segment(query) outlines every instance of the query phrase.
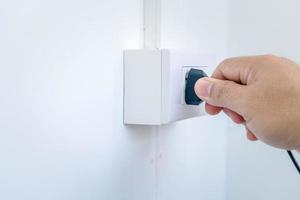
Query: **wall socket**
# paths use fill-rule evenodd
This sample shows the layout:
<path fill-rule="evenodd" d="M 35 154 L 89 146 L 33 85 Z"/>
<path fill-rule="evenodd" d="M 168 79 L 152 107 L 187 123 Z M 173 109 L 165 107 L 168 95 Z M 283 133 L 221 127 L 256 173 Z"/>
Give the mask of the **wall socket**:
<path fill-rule="evenodd" d="M 213 61 L 207 57 L 199 55 L 182 53 L 177 51 L 162 49 L 140 49 L 136 50 L 124 50 L 124 124 L 155 125 L 160 125 L 194 117 L 205 115 L 203 104 L 199 106 L 186 105 L 182 98 L 184 98 L 185 76 L 186 72 L 192 68 L 198 68 L 206 71 L 207 67 L 201 67 L 204 66 L 209 66 Z M 194 66 L 201 66 L 199 67 L 192 67 Z"/>

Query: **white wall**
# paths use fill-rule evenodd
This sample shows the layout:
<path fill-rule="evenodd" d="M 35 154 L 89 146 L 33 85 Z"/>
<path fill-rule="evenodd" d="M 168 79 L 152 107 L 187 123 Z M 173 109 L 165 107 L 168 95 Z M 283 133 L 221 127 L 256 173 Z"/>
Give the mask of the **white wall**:
<path fill-rule="evenodd" d="M 75 0 L 27 1 L 15 0 L 11 1 L 0 1 L 0 92 L 0 199 L 41 200 L 110 199 L 114 200 L 153 199 L 154 178 L 153 174 L 154 168 L 151 162 L 153 150 L 153 128 L 127 127 L 122 126 L 122 49 L 127 48 L 136 48 L 140 47 L 141 15 L 141 5 L 139 0 L 122 0 L 99 1 L 93 0 L 79 1 Z"/>
<path fill-rule="evenodd" d="M 278 200 L 286 199 L 293 200 L 299 199 L 300 195 L 299 184 L 300 186 L 300 179 L 286 152 L 265 146 L 259 142 L 254 143 L 248 142 L 245 138 L 245 134 L 243 128 L 231 124 L 229 131 L 228 145 L 227 186 L 227 199 L 232 200 L 263 200 L 267 199 Z M 299 48 L 300 36 L 300 29 L 299 22 L 300 14 L 299 10 L 300 2 L 293 0 L 279 1 L 263 0 L 242 1 L 236 0 L 230 0 L 230 38 L 229 42 L 230 46 L 230 55 L 232 56 L 270 53 L 288 57 L 300 62 L 300 52 Z"/>
<path fill-rule="evenodd" d="M 138 126 L 123 127 L 122 122 L 122 50 L 126 48 L 137 48 L 141 47 L 142 11 L 140 0 L 114 0 L 106 1 L 92 0 L 80 1 L 74 0 L 29 1 L 12 0 L 0 2 L 0 92 L 0 199 L 21 200 L 19 199 L 42 200 L 94 199 L 113 200 L 194 199 L 219 200 L 225 198 L 225 123 L 222 118 L 213 119 L 208 117 L 190 120 L 158 128 Z M 225 0 L 202 1 L 196 0 L 165 0 L 162 6 L 162 22 L 161 43 L 163 48 L 173 48 L 194 52 L 217 53 L 219 60 L 226 55 L 227 21 L 227 6 Z"/>

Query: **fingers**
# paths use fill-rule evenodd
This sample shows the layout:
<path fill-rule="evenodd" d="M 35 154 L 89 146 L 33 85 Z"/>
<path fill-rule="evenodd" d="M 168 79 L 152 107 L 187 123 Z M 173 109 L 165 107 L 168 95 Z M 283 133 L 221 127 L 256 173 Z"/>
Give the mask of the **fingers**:
<path fill-rule="evenodd" d="M 254 134 L 247 132 L 247 139 L 251 141 L 257 141 L 258 140 Z"/>
<path fill-rule="evenodd" d="M 254 64 L 258 59 L 258 58 L 262 56 L 251 56 L 247 57 L 241 57 L 231 58 L 227 59 L 220 63 L 212 75 L 212 79 L 213 78 L 224 80 L 228 80 L 236 82 L 241 84 L 246 85 L 248 84 L 249 78 L 252 74 L 254 70 L 253 69 L 255 65 Z"/>
<path fill-rule="evenodd" d="M 245 105 L 247 102 L 247 90 L 246 86 L 241 85 L 234 82 L 230 81 L 219 80 L 211 78 L 202 78 L 197 81 L 195 85 L 195 91 L 198 97 L 206 102 L 211 105 L 217 107 L 224 107 L 234 111 L 242 115 L 247 107 Z M 209 111 L 213 113 L 218 113 L 219 109 L 208 107 Z"/>
<path fill-rule="evenodd" d="M 222 110 L 228 116 L 232 119 L 232 121 L 238 124 L 245 124 L 245 119 L 242 116 L 246 116 L 250 98 L 248 86 L 246 85 L 251 84 L 251 80 L 255 80 L 255 66 L 257 66 L 257 61 L 258 61 L 265 56 L 253 56 L 249 57 L 244 57 L 232 58 L 224 60 L 216 69 L 211 78 L 204 78 L 197 81 L 195 85 L 195 91 L 198 97 L 207 102 L 205 106 L 207 113 L 213 115 L 218 114 Z M 258 140 L 256 136 L 248 129 L 246 125 L 247 138 L 252 141 Z"/>
<path fill-rule="evenodd" d="M 219 113 L 221 113 L 219 112 L 223 109 L 221 107 L 217 107 L 209 104 L 207 102 L 205 105 L 206 112 L 211 115 L 215 115 Z"/>
<path fill-rule="evenodd" d="M 202 79 L 214 83 L 215 87 L 211 84 L 206 83 L 205 85 L 203 81 L 196 82 L 195 89 L 197 95 L 201 98 L 207 101 L 206 110 L 209 114 L 213 115 L 217 114 L 221 111 L 221 107 L 226 107 L 226 105 L 231 104 L 230 109 L 240 113 L 238 109 L 242 109 L 242 107 L 234 104 L 237 98 L 244 97 L 240 96 L 242 92 L 241 87 L 242 86 L 247 84 L 250 78 L 249 77 L 253 76 L 255 70 L 253 70 L 255 63 L 259 58 L 263 58 L 265 56 L 249 56 L 247 57 L 241 57 L 231 58 L 227 59 L 220 63 L 214 72 L 212 76 L 213 79 Z M 217 80 L 222 80 L 227 82 L 221 82 Z M 238 110 L 234 110 L 236 106 Z M 207 96 L 210 98 L 205 98 Z"/>
<path fill-rule="evenodd" d="M 253 141 L 257 141 L 258 139 L 249 129 L 247 126 L 245 126 L 248 140 Z"/>
<path fill-rule="evenodd" d="M 238 124 L 245 124 L 245 120 L 242 116 L 235 112 L 229 109 L 225 108 L 218 107 L 211 105 L 207 103 L 205 105 L 206 110 L 208 114 L 214 115 L 218 114 L 221 110 L 229 117 L 230 117 L 232 121 Z M 245 126 L 247 138 L 248 140 L 253 141 L 257 141 L 258 139 L 250 130 L 247 126 L 246 124 Z"/>
<path fill-rule="evenodd" d="M 229 109 L 225 108 L 218 107 L 210 105 L 211 104 L 206 103 L 205 106 L 206 112 L 211 115 L 215 115 L 219 113 L 222 109 L 223 111 L 227 116 L 231 118 L 232 121 L 238 124 L 246 123 L 245 122 L 245 121 L 243 117 L 237 113 Z"/>
<path fill-rule="evenodd" d="M 245 121 L 243 117 L 235 112 L 230 110 L 226 108 L 223 108 L 223 112 L 229 117 L 230 117 L 232 121 L 238 124 L 246 123 L 245 122 Z"/>

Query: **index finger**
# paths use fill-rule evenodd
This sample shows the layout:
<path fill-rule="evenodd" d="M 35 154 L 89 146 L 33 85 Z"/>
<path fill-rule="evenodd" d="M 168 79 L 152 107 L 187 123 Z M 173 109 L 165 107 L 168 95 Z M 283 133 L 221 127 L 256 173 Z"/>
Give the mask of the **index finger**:
<path fill-rule="evenodd" d="M 261 58 L 261 56 L 246 56 L 242 57 L 238 57 L 230 58 L 226 59 L 219 64 L 216 69 L 212 75 L 212 79 L 213 78 L 224 80 L 228 80 L 245 85 L 247 85 L 249 77 L 251 74 L 254 64 L 254 63 L 258 61 L 256 60 Z"/>

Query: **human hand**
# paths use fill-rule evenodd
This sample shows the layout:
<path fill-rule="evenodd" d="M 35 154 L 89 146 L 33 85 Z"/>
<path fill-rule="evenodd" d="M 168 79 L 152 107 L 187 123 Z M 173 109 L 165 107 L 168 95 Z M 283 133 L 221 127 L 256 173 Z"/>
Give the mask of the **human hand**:
<path fill-rule="evenodd" d="M 239 57 L 224 60 L 216 69 L 211 78 L 207 78 L 199 79 L 195 85 L 195 91 L 198 97 L 206 102 L 206 112 L 212 115 L 218 114 L 222 110 L 236 123 L 245 125 L 248 139 L 254 141 L 258 139 L 265 143 L 278 148 L 300 150 L 300 69 L 298 65 L 290 60 L 285 58 L 269 55 L 261 56 Z"/>

